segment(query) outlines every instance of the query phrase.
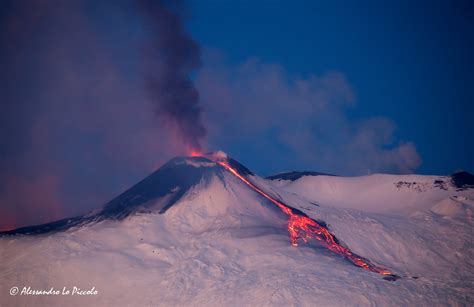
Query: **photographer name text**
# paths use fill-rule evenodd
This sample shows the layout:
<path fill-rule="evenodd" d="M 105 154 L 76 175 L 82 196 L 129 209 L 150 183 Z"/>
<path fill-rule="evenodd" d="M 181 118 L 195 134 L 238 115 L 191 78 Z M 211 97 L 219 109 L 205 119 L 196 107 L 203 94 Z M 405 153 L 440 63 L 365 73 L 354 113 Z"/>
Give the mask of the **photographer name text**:
<path fill-rule="evenodd" d="M 89 296 L 98 295 L 98 290 L 94 287 L 88 289 L 84 289 L 74 286 L 69 288 L 64 286 L 62 289 L 52 287 L 47 289 L 35 289 L 31 287 L 24 286 L 23 288 L 13 287 L 10 290 L 10 295 L 17 296 L 15 295 L 24 296 Z"/>

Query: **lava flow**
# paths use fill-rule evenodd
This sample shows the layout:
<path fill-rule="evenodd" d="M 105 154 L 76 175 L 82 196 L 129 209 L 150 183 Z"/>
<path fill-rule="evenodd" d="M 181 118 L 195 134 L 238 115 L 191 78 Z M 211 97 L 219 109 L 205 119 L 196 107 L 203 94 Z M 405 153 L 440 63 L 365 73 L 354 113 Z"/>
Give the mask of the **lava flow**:
<path fill-rule="evenodd" d="M 280 208 L 285 214 L 289 216 L 288 226 L 288 230 L 290 234 L 291 243 L 294 247 L 298 245 L 298 239 L 302 239 L 306 243 L 313 238 L 321 242 L 321 244 L 333 252 L 342 256 L 361 268 L 384 275 L 396 277 L 393 273 L 381 267 L 376 266 L 366 259 L 355 254 L 347 248 L 339 244 L 333 235 L 329 231 L 328 229 L 312 219 L 299 213 L 297 213 L 288 206 L 272 197 L 251 182 L 242 175 L 224 159 L 217 159 L 214 157 L 209 157 L 215 162 L 227 170 L 251 188 Z"/>

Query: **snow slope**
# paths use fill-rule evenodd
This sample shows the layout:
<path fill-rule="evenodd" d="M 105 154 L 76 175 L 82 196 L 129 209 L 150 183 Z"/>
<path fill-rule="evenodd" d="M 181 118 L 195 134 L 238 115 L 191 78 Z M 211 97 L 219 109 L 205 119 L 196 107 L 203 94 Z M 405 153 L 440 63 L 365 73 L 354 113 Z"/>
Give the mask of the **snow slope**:
<path fill-rule="evenodd" d="M 314 242 L 296 247 L 290 245 L 286 227 L 287 217 L 274 206 L 234 176 L 214 163 L 200 158 L 179 158 L 171 161 L 149 177 L 104 206 L 102 211 L 82 217 L 83 222 L 36 235 L 8 235 L 0 238 L 0 306 L 69 305 L 85 306 L 89 305 L 144 306 L 148 305 L 211 306 L 285 305 L 324 306 L 370 305 L 467 306 L 474 304 L 474 262 L 472 201 L 466 197 L 450 198 L 455 202 L 438 202 L 429 210 L 419 211 L 409 216 L 397 216 L 336 207 L 331 204 L 315 204 L 308 193 L 301 197 L 289 188 L 291 184 L 263 179 L 247 171 L 246 176 L 270 194 L 316 219 L 325 221 L 333 233 L 353 251 L 396 272 L 403 278 L 393 282 L 383 280 L 380 275 L 359 268 Z M 40 289 L 73 287 L 98 289 L 98 294 L 90 296 L 12 296 L 7 293 L 12 286 Z M 367 181 L 361 188 L 372 188 Z"/>
<path fill-rule="evenodd" d="M 271 180 L 273 184 L 284 190 L 306 197 L 312 201 L 334 207 L 345 208 L 352 208 L 370 212 L 395 214 L 400 215 L 409 215 L 417 211 L 424 211 L 429 209 L 438 202 L 454 196 L 460 196 L 474 199 L 474 189 L 460 189 L 453 185 L 451 176 L 394 175 L 382 174 L 373 174 L 373 175 L 354 177 L 326 176 L 322 175 L 316 176 L 303 176 L 294 181 L 277 179 Z"/>

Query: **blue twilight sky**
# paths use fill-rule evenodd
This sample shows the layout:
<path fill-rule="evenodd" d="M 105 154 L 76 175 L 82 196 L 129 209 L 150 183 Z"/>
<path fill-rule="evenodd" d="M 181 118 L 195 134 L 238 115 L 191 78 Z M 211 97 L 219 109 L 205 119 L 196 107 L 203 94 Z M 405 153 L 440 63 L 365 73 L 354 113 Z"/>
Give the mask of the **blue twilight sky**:
<path fill-rule="evenodd" d="M 474 93 L 473 62 L 474 15 L 472 1 L 251 1 L 191 1 L 190 9 L 192 16 L 187 27 L 202 47 L 218 49 L 230 63 L 240 63 L 251 57 L 256 57 L 265 62 L 282 65 L 287 72 L 304 75 L 320 74 L 334 69 L 344 74 L 355 93 L 357 105 L 347 113 L 349 120 L 375 116 L 387 117 L 396 123 L 395 138 L 413 142 L 422 161 L 416 172 L 428 174 L 447 174 L 459 169 L 474 171 L 473 104 Z M 231 153 L 239 157 L 252 167 L 263 172 L 280 171 L 274 167 L 263 166 L 268 159 L 257 155 L 246 155 L 243 148 L 232 148 Z"/>

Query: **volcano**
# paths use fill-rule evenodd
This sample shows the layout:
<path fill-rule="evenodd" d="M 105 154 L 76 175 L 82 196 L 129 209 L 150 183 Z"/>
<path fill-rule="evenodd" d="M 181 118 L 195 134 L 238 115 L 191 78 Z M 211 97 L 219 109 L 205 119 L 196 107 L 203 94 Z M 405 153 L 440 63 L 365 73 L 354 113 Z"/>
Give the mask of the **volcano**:
<path fill-rule="evenodd" d="M 140 182 L 106 204 L 99 210 L 80 216 L 41 225 L 21 228 L 0 233 L 1 275 L 0 288 L 6 291 L 13 286 L 44 289 L 74 286 L 84 289 L 95 287 L 100 295 L 85 298 L 93 304 L 170 305 L 287 304 L 336 305 L 376 303 L 400 305 L 433 302 L 444 304 L 469 302 L 474 297 L 472 287 L 474 250 L 468 243 L 472 229 L 472 190 L 450 188 L 448 178 L 419 176 L 418 181 L 438 182 L 430 192 L 431 198 L 442 193 L 464 193 L 456 199 L 456 215 L 444 216 L 452 202 L 443 202 L 430 211 L 425 202 L 419 211 L 410 211 L 410 215 L 364 211 L 332 205 L 327 193 L 335 190 L 336 185 L 324 187 L 324 183 L 344 182 L 348 178 L 309 172 L 290 177 L 275 176 L 263 179 L 235 160 L 221 152 L 189 157 L 176 157 Z M 386 193 L 386 197 L 402 199 L 415 185 L 405 186 L 399 182 L 417 183 L 412 178 L 397 176 L 391 179 L 395 194 Z M 46 303 L 55 304 L 84 303 L 84 298 L 62 296 L 39 298 Z M 0 302 L 30 304 L 37 302 L 38 297 L 24 296 L 6 296 L 2 294 Z M 377 174 L 373 181 L 358 185 L 357 191 L 362 194 L 377 182 Z M 447 183 L 438 190 L 439 181 Z M 397 280 L 394 284 L 382 279 Z M 455 196 L 446 194 L 447 200 Z M 346 195 L 345 200 L 355 197 Z"/>

